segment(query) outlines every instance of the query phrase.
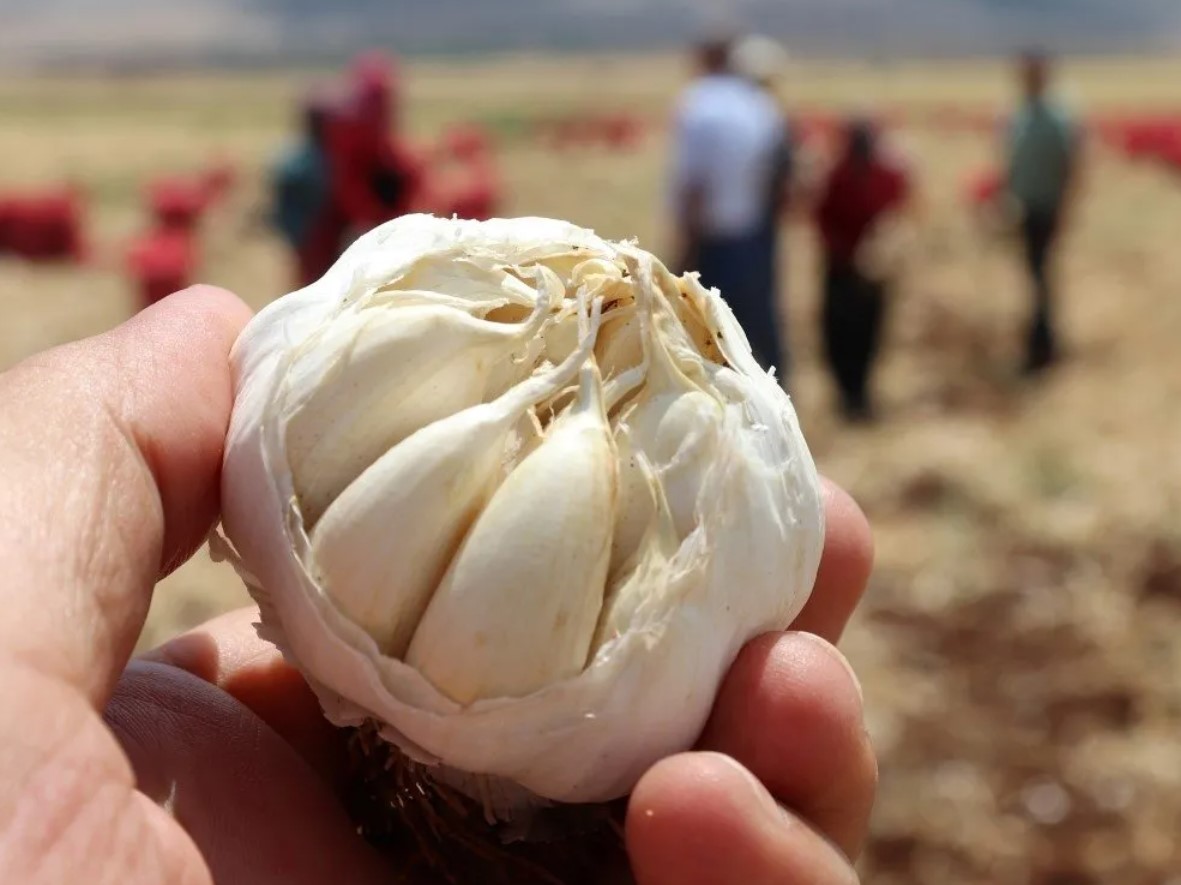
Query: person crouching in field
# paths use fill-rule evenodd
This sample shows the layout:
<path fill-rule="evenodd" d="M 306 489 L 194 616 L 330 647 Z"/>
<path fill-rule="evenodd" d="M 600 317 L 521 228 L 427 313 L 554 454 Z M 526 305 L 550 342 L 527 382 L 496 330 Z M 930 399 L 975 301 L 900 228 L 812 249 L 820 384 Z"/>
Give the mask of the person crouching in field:
<path fill-rule="evenodd" d="M 843 415 L 850 421 L 869 421 L 873 415 L 870 391 L 870 375 L 879 348 L 888 293 L 893 274 L 893 263 L 889 258 L 891 230 L 910 198 L 911 184 L 908 170 L 882 147 L 873 122 L 857 118 L 848 124 L 840 155 L 820 186 L 815 216 L 820 235 L 824 264 L 822 327 L 825 359 L 838 387 Z"/>
<path fill-rule="evenodd" d="M 729 39 L 709 39 L 699 48 L 700 77 L 683 93 L 675 116 L 672 202 L 678 242 L 675 263 L 680 271 L 699 271 L 704 285 L 718 289 L 744 329 L 757 359 L 765 369 L 782 367 L 777 305 L 768 281 L 774 277 L 774 255 L 765 236 L 767 196 L 773 187 L 786 123 L 776 102 L 759 86 L 733 72 Z"/>
<path fill-rule="evenodd" d="M 1025 98 L 1008 126 L 1006 145 L 1009 192 L 1020 211 L 1025 260 L 1033 290 L 1033 307 L 1028 328 L 1024 369 L 1027 374 L 1036 374 L 1055 362 L 1059 349 L 1053 312 L 1054 300 L 1052 277 L 1053 258 L 1076 189 L 1081 141 L 1078 126 L 1065 106 L 1048 94 L 1052 65 L 1045 55 L 1030 52 L 1020 60 L 1020 78 Z"/>
<path fill-rule="evenodd" d="M 332 108 L 328 97 L 312 96 L 303 105 L 301 134 L 281 155 L 272 173 L 273 204 L 271 222 L 295 255 L 295 281 L 300 288 L 322 277 L 338 257 L 343 237 L 343 228 L 334 218 L 329 205 L 331 185 L 329 162 L 326 146 L 326 134 Z"/>
<path fill-rule="evenodd" d="M 346 243 L 382 223 L 423 207 L 427 182 L 423 160 L 403 138 L 401 132 L 401 91 L 397 62 L 379 53 L 369 53 L 357 58 L 350 72 L 349 94 L 345 107 L 334 119 L 329 134 L 329 152 L 334 210 L 339 213 L 346 228 Z"/>

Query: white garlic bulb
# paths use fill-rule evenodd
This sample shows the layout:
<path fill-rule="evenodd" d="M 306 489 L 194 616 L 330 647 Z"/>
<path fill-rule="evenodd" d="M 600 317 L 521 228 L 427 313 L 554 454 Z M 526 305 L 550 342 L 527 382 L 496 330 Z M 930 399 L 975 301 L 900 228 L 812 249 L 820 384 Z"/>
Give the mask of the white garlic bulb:
<path fill-rule="evenodd" d="M 225 548 L 261 605 L 263 631 L 305 675 L 331 721 L 342 726 L 377 722 L 383 737 L 500 816 L 540 801 L 599 802 L 625 795 L 653 762 L 693 745 L 722 679 L 742 645 L 759 633 L 786 628 L 806 601 L 818 566 L 824 528 L 819 482 L 789 399 L 753 359 L 745 336 L 721 298 L 689 276 L 676 280 L 658 261 L 632 244 L 610 243 L 565 222 L 533 218 L 471 222 L 411 216 L 385 224 L 356 242 L 323 280 L 270 305 L 252 321 L 232 351 L 237 396 L 225 454 L 222 495 Z"/>

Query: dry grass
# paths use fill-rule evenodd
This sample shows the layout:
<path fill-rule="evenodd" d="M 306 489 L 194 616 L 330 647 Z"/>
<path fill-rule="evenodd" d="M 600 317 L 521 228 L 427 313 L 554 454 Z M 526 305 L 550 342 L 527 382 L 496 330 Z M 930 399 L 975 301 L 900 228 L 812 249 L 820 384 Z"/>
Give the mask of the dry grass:
<path fill-rule="evenodd" d="M 889 341 L 879 380 L 886 420 L 874 430 L 845 431 L 829 416 L 830 393 L 817 361 L 815 261 L 809 231 L 791 231 L 790 337 L 796 357 L 798 404 L 820 465 L 853 492 L 872 518 L 878 539 L 878 571 L 845 646 L 862 674 L 883 776 L 874 837 L 863 866 L 869 882 L 1161 885 L 1181 864 L 1181 592 L 1181 459 L 1176 456 L 1181 388 L 1181 255 L 1177 243 L 1181 180 L 1098 153 L 1092 159 L 1090 191 L 1063 268 L 1069 362 L 1034 389 L 1014 381 L 1018 329 L 1025 308 L 1022 284 L 1006 251 L 974 234 L 958 202 L 962 177 L 989 157 L 990 145 L 980 137 L 914 130 L 904 134 L 922 172 L 926 206 L 922 254 L 892 305 Z M 96 197 L 93 233 L 110 256 L 141 221 L 138 189 L 145 174 L 195 168 L 216 152 L 238 158 L 248 184 L 208 227 L 206 277 L 260 306 L 285 290 L 287 272 L 278 246 L 249 223 L 262 168 L 283 135 L 296 79 L 204 77 L 147 81 L 7 81 L 0 83 L 0 168 L 5 184 L 76 176 Z M 525 115 L 621 102 L 659 120 L 682 75 L 669 60 L 516 60 L 414 70 L 408 119 L 421 135 L 450 120 L 478 116 L 510 130 Z M 511 213 L 553 214 L 660 247 L 664 146 L 656 142 L 634 156 L 556 154 L 510 139 L 502 156 Z M 0 367 L 49 346 L 109 328 L 134 307 L 114 262 L 86 272 L 0 264 Z M 999 66 L 918 64 L 879 68 L 834 63 L 798 70 L 789 98 L 800 104 L 849 107 L 873 99 L 913 110 L 953 100 L 992 105 L 1004 101 L 1009 84 Z M 246 599 L 231 573 L 201 556 L 161 584 L 142 644 L 152 643 Z M 1115 61 L 1071 66 L 1071 90 L 1091 109 L 1161 105 L 1181 74 L 1181 62 Z"/>

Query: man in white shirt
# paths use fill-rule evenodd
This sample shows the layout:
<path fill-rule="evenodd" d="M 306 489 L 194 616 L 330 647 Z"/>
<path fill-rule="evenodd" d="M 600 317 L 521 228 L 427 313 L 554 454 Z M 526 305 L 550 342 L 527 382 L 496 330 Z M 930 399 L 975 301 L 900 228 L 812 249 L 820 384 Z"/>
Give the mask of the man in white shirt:
<path fill-rule="evenodd" d="M 704 284 L 719 289 L 746 332 L 757 358 L 767 368 L 783 369 L 775 288 L 768 282 L 774 278 L 774 252 L 765 234 L 768 206 L 783 178 L 780 169 L 786 135 L 784 117 L 775 100 L 756 84 L 732 72 L 729 40 L 709 40 L 699 49 L 700 78 L 688 88 L 679 101 L 674 126 L 673 212 L 677 232 L 680 270 L 699 270 Z"/>

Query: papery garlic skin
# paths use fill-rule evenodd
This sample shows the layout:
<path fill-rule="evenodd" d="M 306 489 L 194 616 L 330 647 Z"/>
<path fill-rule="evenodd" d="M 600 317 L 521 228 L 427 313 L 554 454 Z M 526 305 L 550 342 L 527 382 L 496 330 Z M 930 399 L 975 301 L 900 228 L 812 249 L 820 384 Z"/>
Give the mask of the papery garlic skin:
<path fill-rule="evenodd" d="M 235 404 L 224 457 L 222 503 L 227 550 L 262 608 L 262 630 L 308 678 L 330 720 L 341 726 L 378 722 L 384 737 L 501 816 L 539 800 L 598 803 L 625 795 L 651 764 L 694 744 L 725 672 L 743 644 L 760 633 L 787 628 L 809 597 L 824 540 L 820 483 L 789 399 L 754 360 L 745 336 L 722 299 L 690 276 L 677 280 L 649 254 L 560 221 L 533 218 L 471 222 L 410 215 L 377 228 L 356 242 L 323 279 L 270 305 L 253 320 L 234 347 Z M 349 402 L 315 405 L 325 379 L 346 377 L 360 330 L 369 328 L 417 353 L 415 385 L 461 379 L 433 400 L 396 387 L 399 377 L 358 375 L 359 396 L 404 410 L 370 417 L 384 428 L 370 436 L 367 423 L 318 424 L 314 408 L 349 415 Z M 323 466 L 309 474 L 290 446 L 306 452 L 310 433 Z M 442 355 L 413 333 L 438 336 Z M 377 345 L 374 365 L 397 366 Z M 472 333 L 472 346 L 447 345 Z M 381 544 L 383 523 L 397 536 Z"/>

